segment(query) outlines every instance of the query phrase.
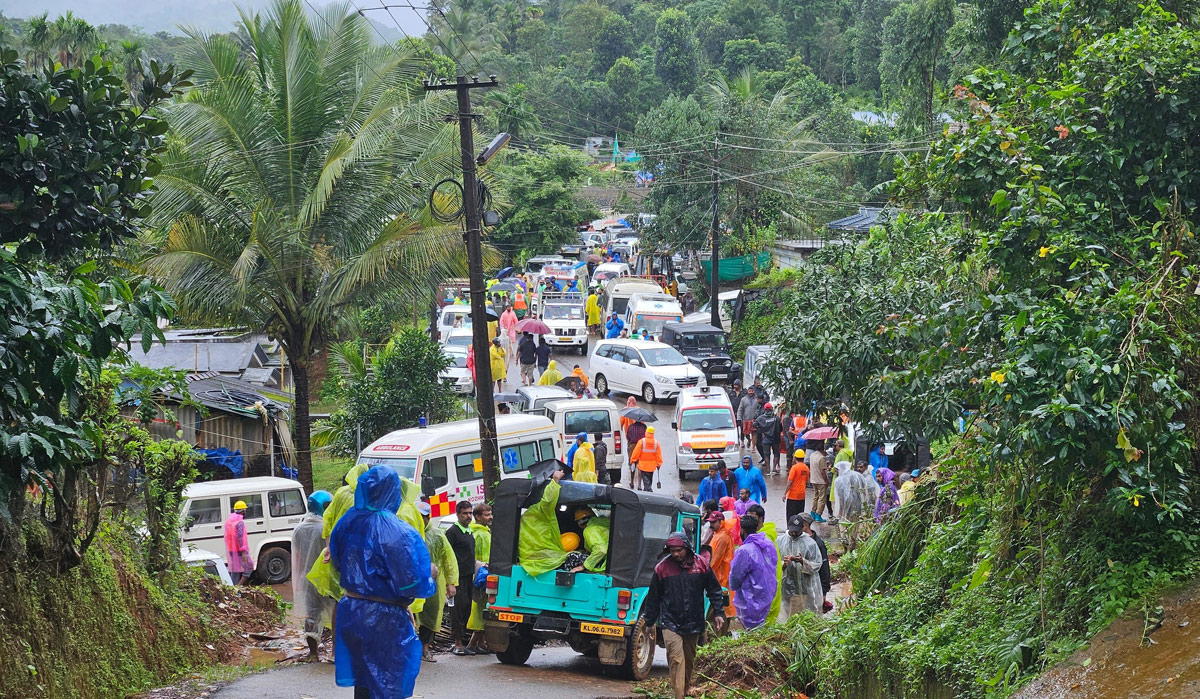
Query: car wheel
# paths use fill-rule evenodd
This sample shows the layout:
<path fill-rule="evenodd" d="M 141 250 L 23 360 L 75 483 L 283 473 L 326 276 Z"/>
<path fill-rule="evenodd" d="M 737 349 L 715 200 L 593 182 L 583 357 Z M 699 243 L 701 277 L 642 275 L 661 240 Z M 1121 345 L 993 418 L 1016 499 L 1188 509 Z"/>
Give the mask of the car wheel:
<path fill-rule="evenodd" d="M 609 391 L 608 383 L 606 377 L 602 374 L 597 374 L 595 378 L 595 383 L 596 389 L 599 395 L 607 395 Z"/>
<path fill-rule="evenodd" d="M 526 663 L 530 655 L 534 644 L 534 640 L 526 634 L 520 633 L 510 635 L 508 647 L 503 651 L 495 653 L 497 658 L 502 664 L 517 665 L 522 665 Z"/>
<path fill-rule="evenodd" d="M 656 394 L 653 386 L 649 383 L 645 383 L 642 388 L 642 397 L 645 402 L 649 404 L 654 404 L 656 400 Z"/>
<path fill-rule="evenodd" d="M 588 353 L 588 343 L 586 342 L 580 346 L 579 351 L 581 356 L 586 356 Z"/>
<path fill-rule="evenodd" d="M 280 547 L 272 547 L 265 550 L 260 554 L 257 566 L 258 577 L 266 583 L 271 585 L 284 583 L 291 578 L 291 556 L 289 551 Z"/>
<path fill-rule="evenodd" d="M 645 619 L 641 618 L 637 623 L 632 634 L 627 642 L 626 651 L 626 657 L 621 669 L 626 678 L 635 681 L 640 681 L 647 678 L 652 667 L 655 651 L 655 632 L 653 626 L 646 624 Z"/>

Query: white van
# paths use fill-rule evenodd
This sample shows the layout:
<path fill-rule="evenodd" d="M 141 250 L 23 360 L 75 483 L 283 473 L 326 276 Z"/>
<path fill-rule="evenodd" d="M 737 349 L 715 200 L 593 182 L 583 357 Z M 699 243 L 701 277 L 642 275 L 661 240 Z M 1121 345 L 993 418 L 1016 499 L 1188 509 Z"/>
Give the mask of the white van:
<path fill-rule="evenodd" d="M 462 329 L 468 330 L 472 327 L 471 306 L 465 304 L 459 305 L 451 304 L 440 309 L 437 323 L 438 337 L 438 343 L 446 343 L 452 331 Z"/>
<path fill-rule="evenodd" d="M 606 306 L 604 316 L 605 320 L 615 312 L 621 319 L 625 317 L 629 301 L 634 293 L 662 293 L 662 287 L 653 280 L 643 277 L 621 277 L 607 281 L 605 289 Z"/>
<path fill-rule="evenodd" d="M 180 541 L 183 549 L 191 547 L 225 557 L 224 522 L 232 511 L 232 505 L 241 499 L 248 506 L 244 514 L 251 556 L 256 561 L 255 574 L 258 579 L 269 584 L 277 584 L 288 581 L 291 575 L 291 533 L 307 511 L 307 497 L 300 483 L 289 479 L 276 477 L 253 477 L 195 483 L 185 486 L 182 496 Z"/>
<path fill-rule="evenodd" d="M 646 329 L 655 340 L 661 339 L 663 326 L 669 323 L 682 322 L 683 318 L 682 307 L 674 296 L 664 293 L 660 290 L 653 293 L 636 292 L 630 297 L 625 316 L 625 326 L 632 335 Z"/>
<path fill-rule="evenodd" d="M 572 261 L 560 255 L 549 255 L 547 256 L 536 256 L 529 259 L 525 265 L 525 270 L 527 274 L 535 275 L 540 273 L 545 265 L 553 265 L 572 264 Z"/>
<path fill-rule="evenodd" d="M 547 343 L 554 347 L 567 347 L 578 350 L 581 355 L 586 355 L 588 348 L 588 336 L 585 313 L 585 302 L 581 292 L 563 292 L 543 291 L 540 295 L 540 317 L 552 331 L 545 336 Z"/>
<path fill-rule="evenodd" d="M 453 514 L 456 502 L 463 499 L 475 504 L 483 501 L 484 493 L 478 420 L 471 419 L 391 432 L 367 446 L 359 455 L 357 464 L 392 466 L 401 476 L 414 480 L 421 486 L 422 495 L 428 498 L 434 519 Z M 501 478 L 529 478 L 528 469 L 539 461 L 562 457 L 561 444 L 558 432 L 548 418 L 532 415 L 513 414 L 496 416 Z"/>
<path fill-rule="evenodd" d="M 729 468 L 735 468 L 740 460 L 740 451 L 734 411 L 727 393 L 719 388 L 704 386 L 684 389 L 679 395 L 672 425 L 677 432 L 676 462 L 680 479 L 684 479 L 687 473 L 703 473 L 713 464 L 723 459 Z"/>
<path fill-rule="evenodd" d="M 769 345 L 755 345 L 747 347 L 743 367 L 743 387 L 752 386 L 756 379 L 761 380 L 771 396 L 775 396 L 777 392 L 771 382 L 766 381 L 762 371 L 774 348 Z"/>
<path fill-rule="evenodd" d="M 739 289 L 718 293 L 720 303 L 718 311 L 723 331 L 731 332 L 736 304 L 743 291 Z M 711 320 L 710 305 L 712 300 L 708 300 L 694 312 L 685 316 L 684 322 L 695 322 L 708 324 Z"/>
<path fill-rule="evenodd" d="M 546 404 L 545 409 L 546 415 L 553 423 L 559 435 L 564 455 L 580 432 L 587 432 L 589 441 L 594 443 L 596 433 L 602 433 L 608 449 L 606 465 L 596 464 L 597 469 L 606 468 L 619 468 L 622 463 L 622 436 L 617 406 L 613 401 L 606 399 L 573 399 L 558 401 Z"/>

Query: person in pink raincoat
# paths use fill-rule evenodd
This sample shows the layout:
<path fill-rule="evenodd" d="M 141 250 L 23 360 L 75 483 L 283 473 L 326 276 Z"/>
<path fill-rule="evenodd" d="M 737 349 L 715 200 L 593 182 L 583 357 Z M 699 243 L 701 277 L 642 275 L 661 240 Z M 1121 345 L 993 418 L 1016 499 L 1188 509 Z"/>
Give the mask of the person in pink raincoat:
<path fill-rule="evenodd" d="M 500 320 L 500 326 L 507 338 L 509 350 L 515 349 L 516 345 L 516 326 L 518 319 L 512 307 L 509 305 L 501 315 Z"/>
<path fill-rule="evenodd" d="M 244 513 L 247 508 L 245 501 L 240 500 L 234 503 L 233 510 L 224 523 L 224 535 L 227 554 L 228 568 L 235 585 L 247 584 L 254 571 L 254 562 L 250 554 L 247 534 L 244 521 Z"/>

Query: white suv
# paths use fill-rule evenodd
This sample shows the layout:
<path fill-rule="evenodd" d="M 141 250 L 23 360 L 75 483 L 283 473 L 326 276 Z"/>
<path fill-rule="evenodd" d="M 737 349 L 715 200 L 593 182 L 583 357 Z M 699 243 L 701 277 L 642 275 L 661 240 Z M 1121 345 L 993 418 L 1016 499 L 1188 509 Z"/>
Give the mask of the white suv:
<path fill-rule="evenodd" d="M 706 385 L 705 375 L 674 348 L 663 343 L 650 341 L 613 339 L 597 342 L 590 363 L 596 389 L 602 395 L 611 390 L 640 395 L 646 402 L 653 403 L 660 398 L 673 398 L 686 388 Z"/>

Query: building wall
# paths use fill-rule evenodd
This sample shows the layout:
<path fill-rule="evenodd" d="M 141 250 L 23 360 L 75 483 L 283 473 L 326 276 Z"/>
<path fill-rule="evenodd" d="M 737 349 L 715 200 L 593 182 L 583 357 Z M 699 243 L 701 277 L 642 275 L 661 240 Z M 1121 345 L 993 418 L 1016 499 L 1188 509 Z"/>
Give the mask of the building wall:
<path fill-rule="evenodd" d="M 157 439 L 180 439 L 201 448 L 226 448 L 237 451 L 248 457 L 260 454 L 269 454 L 270 434 L 268 426 L 259 418 L 246 417 L 209 410 L 207 416 L 200 419 L 195 408 L 188 406 L 173 406 L 172 410 L 180 426 L 167 422 L 161 414 L 147 429 Z M 126 406 L 121 409 L 121 415 L 132 421 L 137 421 L 136 407 Z"/>

